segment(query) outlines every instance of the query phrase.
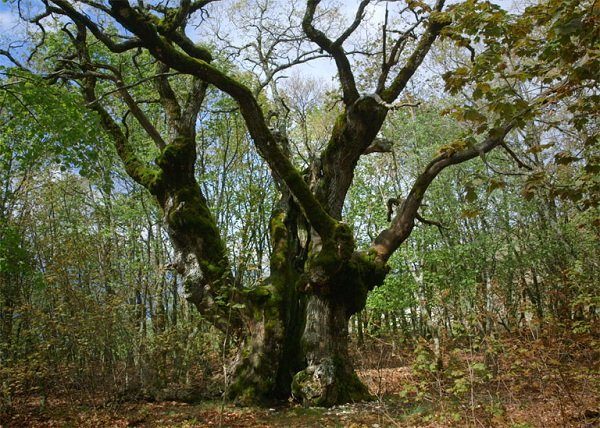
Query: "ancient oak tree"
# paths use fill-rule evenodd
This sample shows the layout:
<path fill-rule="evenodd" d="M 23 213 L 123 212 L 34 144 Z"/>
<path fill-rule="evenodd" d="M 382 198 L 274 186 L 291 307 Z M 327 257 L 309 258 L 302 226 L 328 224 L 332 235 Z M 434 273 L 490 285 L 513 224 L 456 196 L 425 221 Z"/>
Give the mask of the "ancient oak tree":
<path fill-rule="evenodd" d="M 584 48 L 597 40 L 597 9 L 585 2 L 548 2 L 549 11 L 529 9 L 521 16 L 512 15 L 488 2 L 472 0 L 445 5 L 445 1 L 353 1 L 351 18 L 345 22 L 328 1 L 308 0 L 304 2 L 250 1 L 246 23 L 228 20 L 220 0 L 141 1 L 113 0 L 40 0 L 20 9 L 22 18 L 43 29 L 31 56 L 43 51 L 49 29 L 64 34 L 65 48 L 52 54 L 49 69 L 32 66 L 32 71 L 45 74 L 50 80 L 77 83 L 87 107 L 96 112 L 104 129 L 111 138 L 129 176 L 152 194 L 160 207 L 177 258 L 176 269 L 182 276 L 188 298 L 214 326 L 240 339 L 242 343 L 229 393 L 240 401 L 256 401 L 293 396 L 309 405 L 331 405 L 369 398 L 369 392 L 354 372 L 348 353 L 348 319 L 364 307 L 368 292 L 382 283 L 388 273 L 387 260 L 410 235 L 416 220 L 440 225 L 422 218 L 419 211 L 429 185 L 445 168 L 482 156 L 499 146 L 506 148 L 507 135 L 531 121 L 542 109 L 585 89 L 587 73 L 598 63 L 596 54 Z M 368 248 L 357 248 L 351 226 L 344 222 L 344 204 L 361 156 L 390 151 L 391 142 L 378 137 L 389 111 L 413 104 L 402 96 L 438 39 L 455 44 L 456 66 L 444 75 L 448 91 L 465 95 L 468 104 L 454 108 L 452 114 L 465 123 L 465 138 L 450 142 L 431 158 L 405 195 L 387 195 L 397 202 L 389 226 L 380 232 Z M 269 275 L 260 286 L 245 287 L 228 260 L 228 246 L 203 193 L 196 174 L 197 120 L 208 88 L 215 88 L 235 100 L 255 147 L 270 168 L 280 196 L 270 220 L 271 253 Z M 288 68 L 320 58 L 329 58 L 335 65 L 339 87 L 336 116 L 325 148 L 301 161 L 292 152 L 287 119 L 288 109 L 277 79 Z M 538 25 L 540 34 L 548 30 L 547 43 L 565 34 L 588 34 L 581 49 L 570 50 L 570 63 L 587 57 L 578 73 L 548 76 L 541 57 L 537 58 L 527 29 Z M 255 40 L 237 48 L 238 56 L 251 63 L 255 74 L 251 79 L 218 57 L 214 47 L 224 40 L 209 24 L 218 17 L 226 28 L 246 25 Z M 153 162 L 146 161 L 118 111 L 107 105 L 107 95 L 116 95 L 129 121 L 132 117 L 159 154 Z M 133 92 L 140 80 L 153 82 L 155 103 L 149 103 Z M 166 126 L 158 127 L 149 116 L 150 105 L 165 119 Z M 529 68 L 519 68 L 512 59 L 530 56 Z M 228 40 L 228 48 L 235 48 L 236 37 Z M 12 56 L 14 66 L 27 67 Z M 357 34 L 368 34 L 369 42 Z"/>

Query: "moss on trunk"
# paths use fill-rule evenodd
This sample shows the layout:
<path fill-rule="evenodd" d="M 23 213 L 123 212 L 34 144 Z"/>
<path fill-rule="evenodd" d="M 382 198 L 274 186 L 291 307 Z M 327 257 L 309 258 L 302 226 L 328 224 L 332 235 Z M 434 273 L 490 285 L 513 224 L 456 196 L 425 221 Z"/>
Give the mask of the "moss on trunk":
<path fill-rule="evenodd" d="M 329 407 L 340 404 L 371 400 L 374 398 L 367 388 L 358 377 L 351 366 L 344 360 L 333 358 L 327 358 L 322 360 L 318 366 L 311 366 L 295 375 L 292 384 L 292 392 L 293 396 L 301 399 L 304 405 L 309 406 Z"/>
<path fill-rule="evenodd" d="M 271 242 L 273 250 L 270 261 L 271 273 L 267 285 L 261 288 L 268 290 L 268 294 L 259 300 L 252 298 L 248 299 L 248 303 L 253 309 L 253 318 L 250 324 L 251 334 L 238 358 L 229 392 L 229 397 L 242 404 L 267 404 L 275 400 L 289 397 L 291 390 L 292 376 L 303 367 L 304 361 L 301 344 L 301 339 L 304 323 L 304 298 L 298 295 L 296 286 L 300 273 L 297 268 L 298 260 L 302 261 L 302 249 L 298 241 L 297 224 L 301 217 L 298 209 L 289 198 L 283 198 L 279 209 L 273 213 L 270 223 Z"/>
<path fill-rule="evenodd" d="M 293 396 L 307 405 L 329 406 L 370 399 L 371 395 L 354 371 L 348 352 L 348 323 L 351 316 L 364 308 L 368 291 L 382 283 L 388 271 L 387 266 L 378 263 L 374 254 L 354 252 L 348 257 L 348 248 L 343 248 L 344 243 L 352 247 L 354 242 L 348 239 L 348 231 L 345 227 L 340 233 L 338 241 L 333 245 L 325 241 L 319 254 L 311 258 L 307 266 L 309 270 L 305 276 L 309 283 L 305 288 L 309 293 L 306 317 L 306 324 L 303 335 L 303 344 L 307 359 L 308 367 L 295 375 L 292 386 Z"/>
<path fill-rule="evenodd" d="M 292 395 L 306 406 L 328 406 L 371 399 L 371 396 L 367 388 L 360 380 L 354 371 L 348 352 L 348 332 L 347 328 L 349 316 L 345 307 L 318 296 L 310 296 L 307 308 L 307 319 L 303 337 L 303 344 L 306 352 L 308 367 L 295 375 L 292 384 Z"/>

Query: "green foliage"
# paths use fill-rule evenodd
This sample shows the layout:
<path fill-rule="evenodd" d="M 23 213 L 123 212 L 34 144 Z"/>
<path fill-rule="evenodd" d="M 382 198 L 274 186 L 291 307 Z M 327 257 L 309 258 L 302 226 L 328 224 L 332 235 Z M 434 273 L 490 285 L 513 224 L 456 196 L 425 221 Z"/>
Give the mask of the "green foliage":
<path fill-rule="evenodd" d="M 481 334 L 491 328 L 510 331 L 523 327 L 522 313 L 540 323 L 549 318 L 582 317 L 582 322 L 574 321 L 573 328 L 582 332 L 591 329 L 599 294 L 590 287 L 598 279 L 595 264 L 586 262 L 597 257 L 596 221 L 598 211 L 580 212 L 569 199 L 563 198 L 555 191 L 560 182 L 552 167 L 553 158 L 542 149 L 534 155 L 519 154 L 523 160 L 534 166 L 534 171 L 523 175 L 499 175 L 496 171 L 510 171 L 513 160 L 507 152 L 499 151 L 486 156 L 485 163 L 462 165 L 440 176 L 429 189 L 421 214 L 444 225 L 442 230 L 418 223 L 407 243 L 389 261 L 391 270 L 383 285 L 370 293 L 367 305 L 372 333 L 378 332 L 379 319 L 384 320 L 384 334 L 392 334 L 394 322 L 406 336 L 419 335 L 430 337 L 439 329 L 449 335 Z M 431 152 L 448 136 L 456 135 L 461 130 L 444 116 L 435 115 L 435 107 L 431 106 L 413 114 L 400 113 L 389 121 L 386 137 L 404 144 L 396 146 L 394 157 L 368 157 L 359 167 L 348 206 L 348 218 L 353 219 L 358 241 L 367 244 L 375 233 L 385 227 L 385 202 L 388 197 L 402 197 L 403 182 L 413 180 L 423 166 L 417 160 L 422 152 Z M 581 168 L 575 161 L 561 165 L 563 175 Z M 556 146 L 571 143 L 557 140 Z M 373 176 L 381 177 L 374 184 Z M 546 185 L 551 179 L 556 185 Z"/>
<path fill-rule="evenodd" d="M 3 108 L 0 115 L 4 123 L 0 140 L 0 161 L 6 166 L 10 162 L 26 165 L 59 164 L 64 171 L 68 168 L 77 168 L 82 175 L 90 175 L 94 170 L 103 146 L 102 133 L 98 133 L 99 126 L 93 114 L 86 109 L 82 109 L 80 96 L 62 88 L 47 85 L 39 76 L 12 69 L 0 69 L 0 73 L 5 74 L 0 91 Z"/>
<path fill-rule="evenodd" d="M 574 0 L 567 1 L 550 0 L 527 6 L 521 14 L 512 14 L 489 2 L 466 1 L 452 7 L 453 25 L 444 28 L 443 36 L 454 41 L 458 49 L 469 48 L 472 61 L 463 63 L 444 74 L 446 90 L 455 95 L 460 93 L 469 95 L 467 103 L 447 109 L 449 114 L 469 127 L 464 137 L 445 147 L 443 151 L 454 150 L 469 146 L 469 134 L 481 135 L 511 119 L 518 128 L 527 128 L 528 122 L 534 121 L 537 130 L 526 129 L 539 141 L 529 151 L 542 151 L 552 146 L 553 142 L 540 141 L 554 138 L 557 132 L 563 134 L 563 146 L 547 156 L 560 178 L 554 182 L 540 175 L 540 171 L 534 171 L 524 190 L 524 195 L 529 198 L 538 187 L 552 187 L 556 196 L 576 202 L 585 209 L 598 205 L 598 175 L 594 173 L 598 166 L 597 147 L 599 137 L 597 123 L 590 119 L 598 116 L 598 70 L 600 66 L 600 55 L 598 51 L 600 12 L 595 2 Z M 554 119 L 561 116 L 560 125 Z"/>
<path fill-rule="evenodd" d="M 0 117 L 7 125 L 0 136 L 0 174 L 3 184 L 0 195 L 0 321 L 2 332 L 0 336 L 0 405 L 4 412 L 25 396 L 88 392 L 107 397 L 145 396 L 160 399 L 192 400 L 219 393 L 219 380 L 212 377 L 221 370 L 213 365 L 221 359 L 222 338 L 209 328 L 183 297 L 183 285 L 167 262 L 172 255 L 160 214 L 149 195 L 124 175 L 111 141 L 100 131 L 95 115 L 81 108 L 81 97 L 73 88 L 47 85 L 44 81 L 13 69 L 3 82 L 15 93 L 0 92 L 4 102 Z M 216 115 L 200 121 L 199 143 L 203 155 L 198 159 L 200 180 L 211 205 L 219 215 L 217 221 L 229 234 L 231 256 L 245 287 L 259 295 L 268 288 L 256 286 L 264 274 L 263 256 L 268 250 L 266 228 L 272 195 L 270 175 L 257 155 L 248 151 L 249 142 L 238 119 L 228 123 L 225 117 Z M 157 155 L 144 140 L 137 149 L 144 160 Z M 211 96 L 211 102 L 226 108 L 222 97 Z M 131 126 L 132 139 L 142 138 L 139 128 Z M 211 174 L 219 178 L 213 182 L 205 179 Z M 120 107 L 117 103 L 111 107 L 118 113 Z M 135 87 L 142 95 L 147 88 Z M 185 86 L 174 85 L 181 92 Z"/>

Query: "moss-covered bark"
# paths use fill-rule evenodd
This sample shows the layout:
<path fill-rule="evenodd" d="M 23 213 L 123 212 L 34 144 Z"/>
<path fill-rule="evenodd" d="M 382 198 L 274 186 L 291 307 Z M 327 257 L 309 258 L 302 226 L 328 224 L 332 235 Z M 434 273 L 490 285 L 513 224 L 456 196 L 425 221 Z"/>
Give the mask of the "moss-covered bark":
<path fill-rule="evenodd" d="M 314 190 L 319 201 L 332 218 L 341 219 L 343 204 L 354 177 L 354 171 L 359 160 L 376 136 L 380 129 L 387 115 L 387 109 L 371 97 L 365 96 L 358 99 L 355 103 L 348 107 L 337 117 L 328 143 L 321 156 L 320 163 L 321 167 L 319 176 L 315 183 Z"/>
<path fill-rule="evenodd" d="M 247 303 L 253 308 L 253 318 L 249 323 L 251 332 L 240 354 L 229 391 L 230 397 L 243 404 L 268 403 L 276 399 L 284 399 L 289 397 L 293 374 L 302 368 L 304 360 L 300 343 L 304 319 L 304 299 L 297 294 L 296 285 L 300 275 L 298 268 L 302 263 L 302 250 L 297 233 L 298 223 L 303 220 L 298 208 L 289 197 L 283 197 L 278 209 L 273 213 L 270 223 L 270 234 L 273 251 L 270 262 L 271 274 L 260 298 L 250 296 Z"/>
<path fill-rule="evenodd" d="M 161 171 L 154 175 L 146 187 L 156 198 L 161 208 L 169 236 L 176 253 L 176 269 L 182 276 L 187 299 L 195 305 L 204 316 L 220 329 L 238 330 L 242 325 L 240 312 L 231 308 L 232 303 L 238 298 L 239 292 L 231 287 L 234 283 L 225 246 L 214 218 L 194 176 L 194 165 L 196 156 L 194 134 L 189 135 L 179 135 L 162 150 L 155 163 Z"/>
<path fill-rule="evenodd" d="M 292 387 L 292 394 L 306 405 L 328 406 L 369 399 L 370 395 L 367 389 L 355 374 L 348 352 L 348 323 L 350 316 L 364 308 L 368 291 L 381 284 L 387 273 L 387 267 L 378 263 L 374 254 L 356 252 L 351 230 L 347 225 L 340 222 L 332 239 L 324 241 L 309 258 L 303 280 L 302 289 L 309 294 L 306 315 L 306 324 L 303 334 L 302 342 L 307 361 L 307 367 L 295 375 Z"/>
<path fill-rule="evenodd" d="M 292 395 L 306 405 L 314 406 L 330 406 L 343 403 L 367 400 L 372 398 L 367 388 L 360 380 L 355 373 L 348 354 L 348 313 L 345 307 L 318 296 L 310 296 L 307 308 L 306 327 L 303 336 L 303 343 L 307 357 L 308 367 L 294 376 L 292 387 Z"/>
<path fill-rule="evenodd" d="M 313 244 L 299 286 L 308 297 L 306 324 L 303 334 L 303 345 L 307 361 L 307 367 L 295 375 L 292 387 L 293 396 L 308 405 L 323 405 L 328 406 L 370 398 L 368 391 L 355 374 L 348 352 L 348 323 L 350 316 L 364 308 L 368 292 L 381 283 L 387 274 L 387 267 L 376 260 L 375 254 L 357 252 L 351 227 L 339 221 L 330 236 L 321 236 L 313 233 Z M 332 218 L 341 219 L 343 203 L 352 181 L 355 167 L 360 157 L 372 142 L 385 118 L 387 111 L 372 97 L 360 97 L 337 118 L 329 143 L 320 160 L 319 168 L 313 168 L 312 187 L 320 202 Z"/>

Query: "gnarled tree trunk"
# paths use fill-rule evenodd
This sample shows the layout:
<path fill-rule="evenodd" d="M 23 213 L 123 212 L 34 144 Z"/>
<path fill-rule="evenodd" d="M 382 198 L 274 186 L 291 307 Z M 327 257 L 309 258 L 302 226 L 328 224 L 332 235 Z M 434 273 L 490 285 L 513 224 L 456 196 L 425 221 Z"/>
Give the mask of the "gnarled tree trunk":
<path fill-rule="evenodd" d="M 252 318 L 248 321 L 249 333 L 236 363 L 232 383 L 229 390 L 229 396 L 238 402 L 246 404 L 266 403 L 270 401 L 289 397 L 291 391 L 292 375 L 304 367 L 305 361 L 301 343 L 301 339 L 304 323 L 305 298 L 299 294 L 296 287 L 305 258 L 305 250 L 299 237 L 298 228 L 304 220 L 292 199 L 286 191 L 271 218 L 270 229 L 272 252 L 270 263 L 270 274 L 267 284 L 257 292 L 250 294 L 247 303 L 252 308 Z"/>
<path fill-rule="evenodd" d="M 327 406 L 370 399 L 368 388 L 362 383 L 356 374 L 348 352 L 348 324 L 350 317 L 364 308 L 368 291 L 381 284 L 387 273 L 387 267 L 377 262 L 371 254 L 354 252 L 347 258 L 343 257 L 343 249 L 344 239 L 339 239 L 336 245 L 325 244 L 318 255 L 314 256 L 307 264 L 306 282 L 304 291 L 309 293 L 306 311 L 306 325 L 303 333 L 302 342 L 306 355 L 307 367 L 295 375 L 292 387 L 293 396 L 307 405 Z M 331 253 L 332 247 L 337 251 L 336 256 Z M 353 240 L 349 243 L 353 248 Z"/>
<path fill-rule="evenodd" d="M 185 34 L 185 28 L 192 14 L 209 2 L 183 2 L 177 7 L 152 8 L 134 7 L 124 0 L 111 0 L 108 6 L 95 7 L 111 16 L 119 28 L 127 29 L 132 36 L 118 43 L 90 18 L 65 1 L 53 0 L 53 9 L 70 18 L 78 27 L 76 43 L 82 66 L 84 93 L 91 108 L 99 113 L 104 128 L 115 139 L 115 146 L 129 175 L 155 195 L 164 212 L 172 242 L 178 254 L 178 269 L 183 275 L 189 298 L 212 323 L 228 332 L 231 325 L 248 327 L 250 335 L 239 361 L 232 390 L 235 395 L 252 399 L 286 392 L 292 372 L 309 365 L 293 377 L 294 394 L 308 404 L 329 405 L 367 398 L 368 391 L 355 375 L 348 354 L 348 318 L 364 307 L 368 291 L 382 283 L 387 272 L 385 262 L 410 233 L 427 187 L 443 168 L 483 154 L 499 144 L 514 124 L 493 132 L 479 145 L 455 152 L 441 154 L 432 160 L 415 182 L 388 228 L 379 234 L 368 253 L 357 252 L 351 228 L 342 222 L 342 208 L 358 162 L 362 154 L 389 151 L 389 143 L 377 138 L 385 117 L 419 66 L 442 29 L 451 23 L 450 17 L 442 12 L 445 0 L 436 0 L 412 51 L 402 66 L 398 65 L 404 38 L 414 31 L 414 27 L 396 41 L 387 56 L 385 41 L 382 67 L 374 94 L 361 94 L 343 44 L 360 25 L 369 0 L 361 1 L 354 22 L 334 41 L 314 25 L 320 0 L 307 0 L 301 26 L 307 38 L 336 61 L 344 110 L 337 118 L 328 144 L 312 167 L 308 178 L 295 168 L 292 156 L 286 148 L 284 133 L 274 132 L 255 93 L 239 80 L 211 64 L 213 55 L 202 45 L 193 43 Z M 270 282 L 250 290 L 238 288 L 226 256 L 225 246 L 194 176 L 195 150 L 195 123 L 207 83 L 234 97 L 258 152 L 269 165 L 282 192 L 284 205 L 271 223 L 272 254 Z M 142 47 L 160 63 L 156 80 L 161 103 L 173 137 L 167 143 L 129 94 L 118 69 L 109 69 L 115 75 L 113 80 L 127 107 L 162 153 L 153 166 L 139 158 L 129 136 L 101 105 L 95 95 L 95 82 L 106 70 L 97 71 L 87 51 L 85 39 L 88 30 L 107 47 L 116 53 Z M 171 88 L 166 73 L 170 67 L 182 74 L 194 76 L 192 90 L 183 103 Z M 309 242 L 299 245 L 297 226 L 305 223 Z M 308 299 L 305 329 L 302 322 L 304 298 Z M 298 349 L 300 331 L 303 338 L 303 350 Z"/>
<path fill-rule="evenodd" d="M 348 352 L 348 322 L 349 318 L 347 310 L 344 306 L 318 296 L 310 296 L 307 306 L 306 315 L 306 325 L 303 336 L 303 343 L 305 348 L 308 367 L 294 376 L 292 388 L 293 395 L 308 405 L 327 406 L 342 403 L 366 400 L 371 398 L 368 388 L 360 381 L 353 368 Z"/>

